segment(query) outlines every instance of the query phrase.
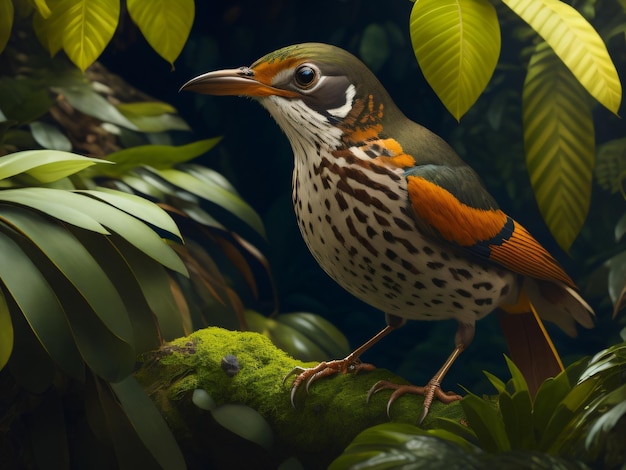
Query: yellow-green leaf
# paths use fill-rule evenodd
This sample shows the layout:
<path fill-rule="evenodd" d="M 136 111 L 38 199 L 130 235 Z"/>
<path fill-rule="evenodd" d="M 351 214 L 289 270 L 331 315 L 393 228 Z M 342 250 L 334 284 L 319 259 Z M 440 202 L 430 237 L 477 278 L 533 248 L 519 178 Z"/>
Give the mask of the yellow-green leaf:
<path fill-rule="evenodd" d="M 13 342 L 14 338 L 13 333 L 13 327 L 8 307 L 2 291 L 0 289 L 0 370 L 2 370 L 8 361 L 13 349 Z"/>
<path fill-rule="evenodd" d="M 47 18 L 51 15 L 51 11 L 45 0 L 33 0 L 34 5 L 38 12 L 43 18 Z"/>
<path fill-rule="evenodd" d="M 158 101 L 151 101 L 149 102 L 120 103 L 116 105 L 117 109 L 124 115 L 141 116 L 158 116 L 167 113 L 175 114 L 177 111 L 173 106 L 167 103 Z"/>
<path fill-rule="evenodd" d="M 420 0 L 415 2 L 410 17 L 410 34 L 415 55 L 425 78 L 451 114 L 459 120 L 475 102 L 483 91 L 490 79 L 497 63 L 500 51 L 500 28 L 495 9 L 488 0 Z"/>
<path fill-rule="evenodd" d="M 589 93 L 608 109 L 617 115 L 622 96 L 622 87 L 615 67 L 601 37 L 580 13 L 572 7 L 558 0 L 503 0 L 503 2 L 532 27 L 549 45 Z"/>
<path fill-rule="evenodd" d="M 523 114 L 526 161 L 536 199 L 543 217 L 556 240 L 563 249 L 567 251 L 578 234 L 585 220 L 590 202 L 595 149 L 594 126 L 588 96 L 579 83 L 546 43 L 542 42 L 537 47 L 530 61 L 523 91 Z"/>
<path fill-rule="evenodd" d="M 61 17 L 60 22 L 63 28 L 63 48 L 74 64 L 83 71 L 97 59 L 111 39 L 117 26 L 120 12 L 120 5 L 119 0 L 62 0 L 57 6 L 61 11 Z"/>
<path fill-rule="evenodd" d="M 0 53 L 3 51 L 7 43 L 11 33 L 13 22 L 14 12 L 12 0 L 0 0 Z"/>
<path fill-rule="evenodd" d="M 144 0 L 127 0 L 127 7 L 129 15 L 137 25 L 148 42 L 156 52 L 173 66 L 173 63 L 180 53 L 187 40 L 193 21 L 195 13 L 195 5 L 193 0 L 153 0 L 148 2 Z"/>
<path fill-rule="evenodd" d="M 218 137 L 197 141 L 180 146 L 158 145 L 146 145 L 131 147 L 112 153 L 107 156 L 107 161 L 115 163 L 116 165 L 102 170 L 104 174 L 113 176 L 125 173 L 134 168 L 145 165 L 158 169 L 167 169 L 178 163 L 181 163 L 192 159 L 208 151 L 222 139 Z"/>
<path fill-rule="evenodd" d="M 8 178 L 22 173 L 26 173 L 32 177 L 43 183 L 47 183 L 55 181 L 75 173 L 83 169 L 98 163 L 111 164 L 108 161 L 86 157 L 68 152 L 53 150 L 29 150 L 25 151 L 17 152 L 4 156 L 0 161 L 0 179 Z"/>
<path fill-rule="evenodd" d="M 47 5 L 50 9 L 50 14 L 46 16 L 38 9 L 33 15 L 33 29 L 40 42 L 50 53 L 52 57 L 63 48 L 64 17 L 64 4 L 65 0 L 48 0 Z"/>

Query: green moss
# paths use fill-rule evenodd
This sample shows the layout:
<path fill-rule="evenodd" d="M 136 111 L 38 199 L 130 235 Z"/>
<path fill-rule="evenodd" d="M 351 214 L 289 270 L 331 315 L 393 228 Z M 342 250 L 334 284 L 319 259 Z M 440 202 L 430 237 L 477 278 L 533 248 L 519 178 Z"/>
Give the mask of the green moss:
<path fill-rule="evenodd" d="M 380 379 L 403 383 L 402 379 L 382 369 L 356 374 L 338 375 L 320 380 L 311 385 L 308 396 L 303 388 L 297 392 L 295 410 L 290 403 L 291 378 L 283 384 L 284 377 L 296 366 L 309 367 L 317 364 L 296 361 L 274 346 L 268 338 L 256 333 L 230 331 L 218 328 L 206 328 L 187 337 L 178 339 L 151 353 L 144 356 L 136 377 L 160 407 L 175 432 L 186 435 L 195 432 L 189 425 L 195 420 L 188 413 L 200 414 L 201 410 L 190 405 L 193 389 L 200 388 L 206 390 L 218 405 L 229 403 L 240 403 L 254 408 L 266 419 L 274 431 L 277 444 L 284 454 L 307 458 L 319 458 L 319 449 L 324 449 L 327 457 L 331 459 L 339 454 L 359 432 L 370 426 L 388 421 L 386 406 L 390 393 L 383 391 L 373 396 L 370 403 L 366 403 L 367 390 Z M 407 395 L 397 400 L 392 407 L 392 421 L 416 424 L 422 405 L 422 397 Z M 424 425 L 431 428 L 439 411 L 444 410 L 447 416 L 456 410 L 460 416 L 458 404 L 446 405 L 435 403 Z M 221 367 L 222 358 L 231 353 L 238 359 L 240 372 L 231 377 Z"/>

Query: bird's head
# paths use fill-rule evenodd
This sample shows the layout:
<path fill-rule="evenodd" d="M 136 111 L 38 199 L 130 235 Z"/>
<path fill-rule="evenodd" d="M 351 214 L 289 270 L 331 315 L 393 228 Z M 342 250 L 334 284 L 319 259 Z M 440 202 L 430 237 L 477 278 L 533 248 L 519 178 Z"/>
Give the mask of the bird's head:
<path fill-rule="evenodd" d="M 325 143 L 336 148 L 342 145 L 353 145 L 382 136 L 385 121 L 399 112 L 386 91 L 371 71 L 356 57 L 344 50 L 330 45 L 318 43 L 306 43 L 286 47 L 265 55 L 250 66 L 205 73 L 185 83 L 181 89 L 212 95 L 232 95 L 247 96 L 258 100 L 272 115 L 294 145 L 312 145 Z"/>

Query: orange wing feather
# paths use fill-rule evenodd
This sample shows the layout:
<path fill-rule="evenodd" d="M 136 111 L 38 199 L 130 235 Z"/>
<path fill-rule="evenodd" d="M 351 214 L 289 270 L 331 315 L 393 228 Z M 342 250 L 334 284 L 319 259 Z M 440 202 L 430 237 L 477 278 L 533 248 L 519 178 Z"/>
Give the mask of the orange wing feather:
<path fill-rule="evenodd" d="M 475 208 L 461 202 L 454 195 L 444 188 L 424 178 L 417 176 L 407 176 L 407 189 L 412 206 L 419 221 L 435 229 L 442 238 L 457 245 L 463 250 L 481 258 L 495 262 L 512 271 L 539 279 L 560 281 L 573 288 L 573 282 L 556 261 L 530 234 L 527 230 L 500 210 L 487 210 Z"/>

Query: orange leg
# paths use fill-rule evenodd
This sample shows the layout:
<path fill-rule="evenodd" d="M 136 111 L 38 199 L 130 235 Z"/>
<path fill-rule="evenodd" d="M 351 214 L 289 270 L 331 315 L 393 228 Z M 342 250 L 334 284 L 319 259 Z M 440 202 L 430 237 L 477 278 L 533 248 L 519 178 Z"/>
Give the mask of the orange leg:
<path fill-rule="evenodd" d="M 291 403 L 295 408 L 295 395 L 300 385 L 304 382 L 307 393 L 311 384 L 321 378 L 340 373 L 356 373 L 362 370 L 371 370 L 376 369 L 374 365 L 360 362 L 360 356 L 392 331 L 403 325 L 404 321 L 396 317 L 388 316 L 388 325 L 373 337 L 351 353 L 345 359 L 323 362 L 312 368 L 307 368 L 297 367 L 288 373 L 283 380 L 283 384 L 291 376 L 297 374 L 292 386 L 291 395 Z"/>
<path fill-rule="evenodd" d="M 421 424 L 427 415 L 434 398 L 447 404 L 462 398 L 461 396 L 452 392 L 444 392 L 441 388 L 441 383 L 450 368 L 462 351 L 468 347 L 474 336 L 474 324 L 469 324 L 459 323 L 455 338 L 455 348 L 439 370 L 425 386 L 405 385 L 401 385 L 386 381 L 379 381 L 372 387 L 368 393 L 367 399 L 368 403 L 372 395 L 382 390 L 390 389 L 394 391 L 388 401 L 387 406 L 387 414 L 390 415 L 391 406 L 395 400 L 406 393 L 424 395 L 424 400 L 422 412 L 419 419 L 419 424 Z"/>

